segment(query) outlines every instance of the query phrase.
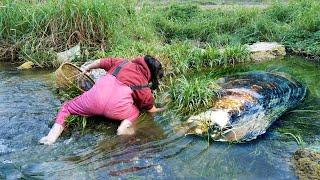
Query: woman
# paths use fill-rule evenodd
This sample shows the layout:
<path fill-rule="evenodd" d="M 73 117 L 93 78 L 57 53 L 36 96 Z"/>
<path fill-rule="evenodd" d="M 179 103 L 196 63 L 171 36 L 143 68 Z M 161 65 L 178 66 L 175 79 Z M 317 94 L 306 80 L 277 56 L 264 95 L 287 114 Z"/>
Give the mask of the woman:
<path fill-rule="evenodd" d="M 161 63 L 156 59 L 151 56 L 147 55 L 146 56 L 137 58 L 129 62 L 124 59 L 118 58 L 108 58 L 96 60 L 92 64 L 88 65 L 85 71 L 88 72 L 92 69 L 100 68 L 105 69 L 108 73 L 104 76 L 100 78 L 90 90 L 75 98 L 63 104 L 58 114 L 54 125 L 47 136 L 43 137 L 39 142 L 43 144 L 51 144 L 55 142 L 62 132 L 65 126 L 65 120 L 68 116 L 73 115 L 92 116 L 97 115 L 104 116 L 108 118 L 121 121 L 121 123 L 117 130 L 117 135 L 129 135 L 134 134 L 133 123 L 137 118 L 141 110 L 145 110 L 151 113 L 159 112 L 164 110 L 164 108 L 155 108 L 152 90 L 158 89 L 159 79 L 163 77 L 163 71 Z M 149 85 L 150 81 L 152 83 L 151 88 Z"/>

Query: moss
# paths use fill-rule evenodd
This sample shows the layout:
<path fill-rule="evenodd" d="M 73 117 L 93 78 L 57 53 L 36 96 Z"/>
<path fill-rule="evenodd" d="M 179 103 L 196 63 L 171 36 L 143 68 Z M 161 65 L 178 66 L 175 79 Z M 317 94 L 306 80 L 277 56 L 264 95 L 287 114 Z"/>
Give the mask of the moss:
<path fill-rule="evenodd" d="M 299 179 L 318 179 L 320 176 L 320 153 L 311 150 L 305 149 L 299 149 L 294 153 L 293 158 L 295 169 L 295 171 Z"/>

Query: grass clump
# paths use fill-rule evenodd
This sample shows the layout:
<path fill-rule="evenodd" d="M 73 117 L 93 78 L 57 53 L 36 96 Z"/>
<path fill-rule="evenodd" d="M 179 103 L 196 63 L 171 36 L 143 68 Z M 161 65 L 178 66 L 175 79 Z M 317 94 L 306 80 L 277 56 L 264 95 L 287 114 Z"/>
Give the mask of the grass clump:
<path fill-rule="evenodd" d="M 167 16 L 169 20 L 180 21 L 186 22 L 187 21 L 191 20 L 191 19 L 199 14 L 200 10 L 199 6 L 198 6 L 194 4 L 186 4 L 180 5 L 174 4 L 166 8 Z"/>
<path fill-rule="evenodd" d="M 62 102 L 70 100 L 78 96 L 82 93 L 76 85 L 74 85 L 70 87 L 65 89 L 60 89 L 57 93 L 57 94 Z M 87 117 L 84 116 L 72 115 L 68 117 L 65 122 L 66 122 L 66 126 L 70 128 L 81 127 L 83 133 L 87 124 Z"/>
<path fill-rule="evenodd" d="M 198 112 L 205 110 L 211 106 L 214 99 L 218 96 L 220 87 L 210 79 L 196 78 L 189 80 L 184 76 L 182 76 L 171 83 L 171 88 L 169 91 L 172 99 L 171 106 L 175 107 L 175 108 L 180 114 L 185 115 Z"/>
<path fill-rule="evenodd" d="M 132 3 L 125 1 L 120 1 L 113 0 L 109 1 L 97 0 L 81 1 L 71 0 L 56 1 L 50 0 L 40 3 L 20 2 L 6 0 L 0 12 L 0 38 L 12 45 L 22 45 L 18 48 L 24 50 L 23 55 L 18 57 L 24 59 L 32 54 L 38 54 L 45 50 L 51 50 L 55 52 L 63 51 L 79 43 L 84 47 L 86 47 L 94 51 L 111 49 L 112 44 L 115 44 L 134 35 L 131 28 L 126 27 L 127 24 L 134 23 L 135 12 Z M 35 64 L 44 64 L 48 65 L 55 59 L 49 55 L 45 58 L 31 58 L 32 61 L 39 62 Z M 119 3 L 124 5 L 119 7 Z M 44 63 L 38 61 L 48 61 Z M 23 47 L 27 45 L 29 47 Z"/>
<path fill-rule="evenodd" d="M 208 68 L 212 68 L 218 66 L 224 66 L 233 65 L 250 61 L 250 54 L 246 46 L 242 45 L 231 45 L 227 46 L 223 49 L 218 49 L 208 44 L 201 47 L 193 45 L 191 42 L 186 41 L 174 43 L 167 45 L 163 48 L 161 53 L 166 56 L 162 62 L 170 65 L 164 65 L 167 67 L 166 72 L 175 76 L 188 72 L 195 71 L 201 71 Z"/>
<path fill-rule="evenodd" d="M 83 135 L 85 129 L 87 125 L 87 117 L 83 116 L 80 116 L 72 115 L 68 117 L 65 122 L 67 127 L 69 128 L 73 128 L 80 127 Z"/>
<path fill-rule="evenodd" d="M 202 59 L 205 65 L 205 66 L 210 67 L 212 67 L 216 65 L 220 65 L 220 51 L 217 49 L 209 45 L 208 45 L 206 49 L 205 50 L 202 55 Z"/>
<path fill-rule="evenodd" d="M 219 63 L 220 64 L 226 65 L 230 64 L 234 65 L 237 63 L 243 63 L 250 60 L 250 54 L 246 46 L 240 45 L 236 45 L 234 46 L 228 46 L 224 49 L 223 49 L 221 53 L 221 57 Z"/>
<path fill-rule="evenodd" d="M 186 73 L 190 68 L 190 62 L 192 58 L 192 46 L 190 43 L 186 42 L 177 42 L 179 43 L 174 43 L 170 45 L 166 45 L 163 50 L 164 54 L 167 56 L 166 60 L 170 62 L 165 62 L 165 63 L 168 68 L 167 67 L 167 72 L 169 72 L 169 74 L 178 75 L 176 74 Z"/>

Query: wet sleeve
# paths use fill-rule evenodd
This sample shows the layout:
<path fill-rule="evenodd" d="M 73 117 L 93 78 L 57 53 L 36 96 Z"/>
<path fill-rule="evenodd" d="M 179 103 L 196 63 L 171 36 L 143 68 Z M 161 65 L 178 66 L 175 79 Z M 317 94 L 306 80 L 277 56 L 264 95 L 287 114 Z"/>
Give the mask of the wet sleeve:
<path fill-rule="evenodd" d="M 100 60 L 100 68 L 105 69 L 103 70 L 109 71 L 110 69 L 121 61 L 122 61 L 122 60 L 118 58 L 114 58 L 108 57 L 109 58 L 104 58 Z"/>
<path fill-rule="evenodd" d="M 152 92 L 150 88 L 145 88 L 147 89 L 137 90 L 136 93 L 137 98 L 135 102 L 137 106 L 140 110 L 149 110 L 153 107 L 154 103 L 154 100 Z"/>
<path fill-rule="evenodd" d="M 70 116 L 71 114 L 68 109 L 68 103 L 64 103 L 61 108 L 56 118 L 55 123 L 59 124 L 63 126 L 65 126 L 65 122 L 66 118 Z"/>

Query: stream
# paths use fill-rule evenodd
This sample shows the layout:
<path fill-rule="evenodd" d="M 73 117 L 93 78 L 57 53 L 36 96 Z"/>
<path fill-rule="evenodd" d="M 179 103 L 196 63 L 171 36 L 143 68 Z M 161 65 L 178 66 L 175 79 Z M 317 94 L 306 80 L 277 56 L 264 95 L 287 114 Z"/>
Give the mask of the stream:
<path fill-rule="evenodd" d="M 88 126 L 84 131 L 78 130 L 64 132 L 55 144 L 49 146 L 38 144 L 38 140 L 48 133 L 61 103 L 58 98 L 53 92 L 52 71 L 43 70 L 19 71 L 11 64 L 0 64 L 0 179 L 80 179 L 157 178 L 179 178 L 228 179 L 297 179 L 293 168 L 292 155 L 299 147 L 298 143 L 303 144 L 319 145 L 320 135 L 320 92 L 319 88 L 320 68 L 319 64 L 297 57 L 288 56 L 283 59 L 278 59 L 261 63 L 245 65 L 248 70 L 260 70 L 276 72 L 287 72 L 307 86 L 308 90 L 307 98 L 296 108 L 286 113 L 269 128 L 265 134 L 250 142 L 237 144 L 217 142 L 209 142 L 204 138 L 193 136 L 181 136 L 175 130 L 182 121 L 172 113 L 157 114 L 154 118 L 149 115 L 142 115 L 137 122 L 138 131 L 132 136 L 116 136 L 116 130 L 119 123 L 107 121 L 102 118 L 89 119 Z"/>

